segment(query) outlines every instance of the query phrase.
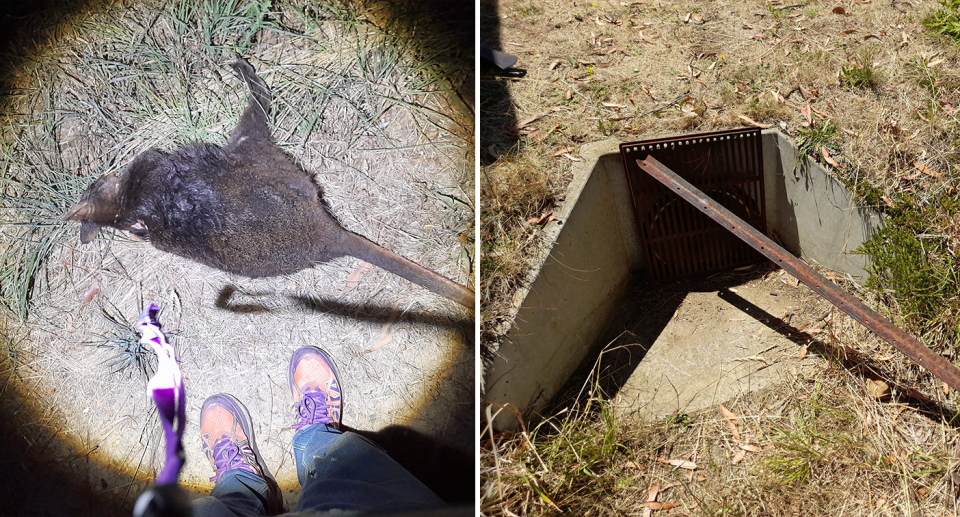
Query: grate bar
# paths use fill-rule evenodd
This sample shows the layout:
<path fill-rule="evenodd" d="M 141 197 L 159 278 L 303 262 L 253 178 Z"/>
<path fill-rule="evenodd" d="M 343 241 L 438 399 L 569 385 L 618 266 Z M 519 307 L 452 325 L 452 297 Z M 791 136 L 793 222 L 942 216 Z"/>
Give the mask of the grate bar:
<path fill-rule="evenodd" d="M 840 288 L 815 271 L 809 266 L 726 209 L 651 156 L 647 156 L 645 160 L 636 160 L 638 166 L 669 189 L 678 195 L 809 287 L 892 345 L 954 389 L 960 391 L 960 369 L 885 318 L 868 307 L 855 297 Z"/>

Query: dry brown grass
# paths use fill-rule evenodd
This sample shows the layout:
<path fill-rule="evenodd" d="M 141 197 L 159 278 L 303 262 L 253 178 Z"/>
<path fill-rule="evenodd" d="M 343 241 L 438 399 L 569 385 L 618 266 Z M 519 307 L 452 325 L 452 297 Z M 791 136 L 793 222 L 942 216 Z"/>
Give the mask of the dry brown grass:
<path fill-rule="evenodd" d="M 487 516 L 537 515 L 640 515 L 652 487 L 659 483 L 660 493 L 656 502 L 673 504 L 654 515 L 949 515 L 956 511 L 958 433 L 941 405 L 949 398 L 931 391 L 933 400 L 922 401 L 908 388 L 894 387 L 890 394 L 877 399 L 870 390 L 874 380 L 869 359 L 857 368 L 855 356 L 841 353 L 841 361 L 818 359 L 815 370 L 787 384 L 742 396 L 725 404 L 739 420 L 728 423 L 719 406 L 693 414 L 677 414 L 657 423 L 616 417 L 610 407 L 613 402 L 596 392 L 568 405 L 529 432 L 491 436 L 485 429 L 481 447 L 482 513 Z M 838 318 L 830 331 L 841 335 L 853 327 L 843 318 Z M 693 470 L 676 466 L 679 461 L 695 463 Z M 594 407 L 584 411 L 584 400 Z"/>

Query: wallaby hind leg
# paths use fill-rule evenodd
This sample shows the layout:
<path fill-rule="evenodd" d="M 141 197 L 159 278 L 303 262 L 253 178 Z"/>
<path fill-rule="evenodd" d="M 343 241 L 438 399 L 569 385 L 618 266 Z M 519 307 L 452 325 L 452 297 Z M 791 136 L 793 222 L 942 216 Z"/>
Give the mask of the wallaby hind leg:
<path fill-rule="evenodd" d="M 238 124 L 231 135 L 228 147 L 233 147 L 247 139 L 258 140 L 269 140 L 270 134 L 267 122 L 271 101 L 271 95 L 265 83 L 255 72 L 252 66 L 245 59 L 238 59 L 232 66 L 237 75 L 244 81 L 250 90 L 249 104 L 242 115 Z"/>

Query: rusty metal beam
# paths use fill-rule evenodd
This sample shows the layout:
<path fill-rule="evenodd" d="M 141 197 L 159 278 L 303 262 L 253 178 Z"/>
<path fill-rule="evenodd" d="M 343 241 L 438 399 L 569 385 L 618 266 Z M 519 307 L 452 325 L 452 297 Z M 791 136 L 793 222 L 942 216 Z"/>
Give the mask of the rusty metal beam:
<path fill-rule="evenodd" d="M 861 323 L 954 389 L 960 392 L 960 369 L 928 348 L 915 338 L 815 271 L 809 266 L 704 194 L 651 156 L 643 160 L 637 160 L 637 165 L 664 185 L 755 249 L 846 313 Z"/>

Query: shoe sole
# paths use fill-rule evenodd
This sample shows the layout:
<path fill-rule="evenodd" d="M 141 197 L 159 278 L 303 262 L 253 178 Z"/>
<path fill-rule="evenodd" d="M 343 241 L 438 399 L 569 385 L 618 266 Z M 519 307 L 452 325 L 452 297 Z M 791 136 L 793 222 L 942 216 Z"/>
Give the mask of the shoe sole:
<path fill-rule="evenodd" d="M 291 395 L 297 403 L 302 395 L 299 391 L 294 382 L 294 374 L 295 370 L 294 365 L 297 364 L 299 358 L 310 353 L 317 353 L 326 364 L 330 367 L 334 374 L 340 393 L 340 413 L 342 421 L 344 413 L 344 397 L 339 375 L 336 365 L 330 356 L 320 348 L 313 346 L 306 346 L 298 349 L 292 355 L 288 369 L 288 383 Z M 341 422 L 337 422 L 338 429 Z"/>
<path fill-rule="evenodd" d="M 265 510 L 271 515 L 283 511 L 282 498 L 278 484 L 269 469 L 263 463 L 262 457 L 259 451 L 252 426 L 252 420 L 246 407 L 234 396 L 222 393 L 209 396 L 201 406 L 201 415 L 208 406 L 214 403 L 227 409 L 234 415 L 238 417 L 238 422 L 245 435 L 265 480 L 270 488 L 268 490 L 268 499 Z M 269 501 L 270 495 L 274 496 L 277 500 Z M 274 507 L 272 512 L 270 506 Z"/>

